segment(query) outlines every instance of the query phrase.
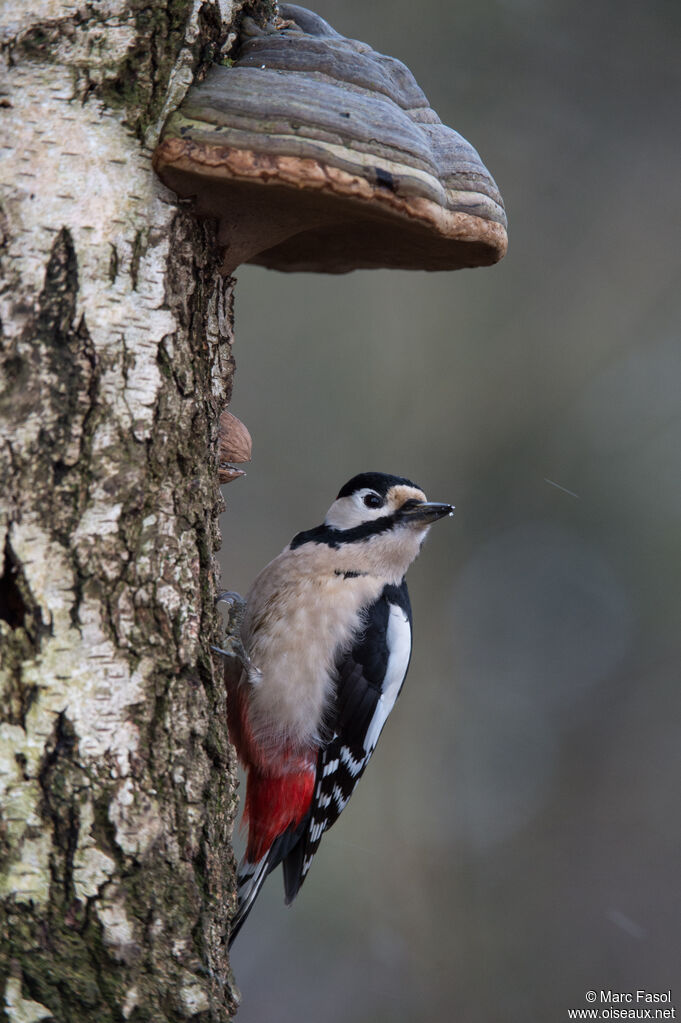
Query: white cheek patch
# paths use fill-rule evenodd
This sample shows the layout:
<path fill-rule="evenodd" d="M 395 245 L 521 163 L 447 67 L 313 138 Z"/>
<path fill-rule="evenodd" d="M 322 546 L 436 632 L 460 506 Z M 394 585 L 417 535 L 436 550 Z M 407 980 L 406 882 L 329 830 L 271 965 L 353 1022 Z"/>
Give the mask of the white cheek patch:
<path fill-rule="evenodd" d="M 325 525 L 338 529 L 344 529 L 354 524 L 355 506 L 351 497 L 345 497 L 336 500 L 329 509 L 325 518 Z"/>
<path fill-rule="evenodd" d="M 367 520 L 384 513 L 379 509 L 375 513 L 365 507 L 358 493 L 338 499 L 331 505 L 325 519 L 325 525 L 341 530 L 352 528 Z"/>
<path fill-rule="evenodd" d="M 364 503 L 364 496 L 374 493 L 370 488 L 365 488 L 350 495 L 336 500 L 328 510 L 325 520 L 325 525 L 341 530 L 353 528 L 363 523 L 380 518 L 387 514 L 387 508 L 383 505 L 377 508 L 367 507 Z"/>
<path fill-rule="evenodd" d="M 411 628 L 405 612 L 397 605 L 391 604 L 387 632 L 387 643 L 390 653 L 382 692 L 364 740 L 364 747 L 367 754 L 371 753 L 375 747 L 386 720 L 392 710 L 404 680 L 408 668 L 411 650 Z"/>

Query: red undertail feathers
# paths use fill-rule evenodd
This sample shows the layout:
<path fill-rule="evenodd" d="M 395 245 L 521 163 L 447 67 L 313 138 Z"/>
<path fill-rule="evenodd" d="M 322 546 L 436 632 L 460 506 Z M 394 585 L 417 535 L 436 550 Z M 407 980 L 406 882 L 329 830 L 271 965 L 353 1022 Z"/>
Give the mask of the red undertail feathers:
<path fill-rule="evenodd" d="M 249 830 L 246 857 L 252 864 L 259 861 L 279 835 L 283 834 L 289 827 L 293 829 L 299 825 L 310 808 L 315 782 L 315 762 L 313 758 L 307 761 L 301 761 L 301 769 L 276 775 L 260 773 L 255 767 L 249 772 L 243 821 L 248 820 Z"/>

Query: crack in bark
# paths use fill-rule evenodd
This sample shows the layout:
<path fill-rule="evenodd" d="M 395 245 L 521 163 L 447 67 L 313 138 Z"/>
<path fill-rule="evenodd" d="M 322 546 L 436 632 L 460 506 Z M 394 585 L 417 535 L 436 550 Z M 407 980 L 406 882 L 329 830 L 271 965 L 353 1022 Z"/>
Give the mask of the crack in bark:
<path fill-rule="evenodd" d="M 62 712 L 57 717 L 52 737 L 46 746 L 42 764 L 38 774 L 38 781 L 43 797 L 42 815 L 52 828 L 52 882 L 60 888 L 62 897 L 67 903 L 73 899 L 73 861 L 78 842 L 79 824 L 80 819 L 75 796 L 79 786 L 75 783 L 73 775 L 81 770 L 76 763 L 78 746 L 76 733 L 66 714 Z"/>
<path fill-rule="evenodd" d="M 14 556 L 8 538 L 5 545 L 3 573 L 0 577 L 0 618 L 7 622 L 11 629 L 17 629 L 25 626 L 28 613 L 28 609 L 26 605 L 18 583 L 20 568 L 18 561 Z"/>
<path fill-rule="evenodd" d="M 0 720 L 12 725 L 18 725 L 25 730 L 26 716 L 37 696 L 37 685 L 24 682 L 22 675 L 22 664 L 39 653 L 44 636 L 50 634 L 50 627 L 45 625 L 40 607 L 34 600 L 20 563 L 12 548 L 8 533 L 5 543 L 2 575 L 0 579 L 0 619 L 7 624 L 8 630 L 0 628 L 0 638 L 2 645 L 4 676 L 0 700 Z"/>
<path fill-rule="evenodd" d="M 41 334 L 56 346 L 66 345 L 70 336 L 75 313 L 79 282 L 76 252 L 72 237 L 67 227 L 62 227 L 53 244 L 47 264 L 43 289 L 38 298 L 39 313 L 38 320 L 38 327 Z"/>
<path fill-rule="evenodd" d="M 59 1023 L 141 1020 L 225 1023 L 236 1007 L 225 939 L 235 899 L 231 830 L 235 808 L 233 755 L 226 730 L 224 681 L 209 652 L 218 627 L 215 611 L 218 492 L 216 472 L 217 423 L 231 390 L 231 280 L 220 279 L 213 227 L 160 204 L 148 183 L 144 152 L 120 125 L 123 115 L 139 136 L 165 100 L 165 85 L 184 38 L 188 0 L 129 6 L 132 45 L 108 58 L 104 39 L 124 24 L 106 25 L 91 10 L 16 49 L 14 101 L 31 94 L 27 52 L 44 109 L 52 111 L 52 146 L 61 145 L 60 130 L 100 143 L 116 199 L 105 206 L 106 231 L 78 211 L 79 177 L 54 183 L 56 215 L 47 210 L 32 236 L 50 239 L 33 247 L 29 269 L 16 243 L 35 202 L 18 187 L 11 217 L 0 224 L 9 314 L 0 359 L 5 376 L 0 395 L 1 458 L 8 472 L 7 517 L 0 530 L 23 569 L 9 568 L 8 622 L 0 617 L 0 639 L 23 636 L 15 658 L 17 687 L 7 741 L 14 743 L 9 774 L 0 774 L 0 794 L 11 810 L 0 820 L 0 864 L 9 895 L 0 899 L 0 976 L 18 977 L 23 994 L 49 1009 Z M 190 47 L 196 67 L 225 34 L 214 5 L 203 5 Z M 109 111 L 92 108 L 120 74 L 126 108 L 115 125 Z M 44 154 L 42 127 L 37 124 L 29 151 Z M 70 137 L 60 154 L 70 161 L 80 159 Z M 134 70 L 133 57 L 145 45 L 154 52 Z M 69 101 L 71 65 L 75 95 L 87 108 Z M 13 809 L 20 798 L 24 820 Z M 49 175 L 41 184 L 52 195 Z"/>

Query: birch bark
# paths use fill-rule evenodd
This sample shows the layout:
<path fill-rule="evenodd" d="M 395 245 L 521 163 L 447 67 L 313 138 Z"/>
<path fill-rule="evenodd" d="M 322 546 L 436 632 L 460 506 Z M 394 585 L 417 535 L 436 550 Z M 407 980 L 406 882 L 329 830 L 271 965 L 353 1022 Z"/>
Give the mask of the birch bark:
<path fill-rule="evenodd" d="M 178 103 L 196 72 L 228 41 L 241 0 L 103 0 L 97 4 L 62 0 L 15 0 L 0 7 L 2 39 L 0 217 L 0 646 L 0 1016 L 9 1021 L 228 1020 L 236 1007 L 225 942 L 234 896 L 234 866 L 230 843 L 234 806 L 234 765 L 225 725 L 223 680 L 209 649 L 215 640 L 217 516 L 221 508 L 215 456 L 218 415 L 229 399 L 233 372 L 231 285 L 217 274 L 218 258 L 210 225 L 198 224 L 153 177 L 149 156 L 165 114 Z"/>

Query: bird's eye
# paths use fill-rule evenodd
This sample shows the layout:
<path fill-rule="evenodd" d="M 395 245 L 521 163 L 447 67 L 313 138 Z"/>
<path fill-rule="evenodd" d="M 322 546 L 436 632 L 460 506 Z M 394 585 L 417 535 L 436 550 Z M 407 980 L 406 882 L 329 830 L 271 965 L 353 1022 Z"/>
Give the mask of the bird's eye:
<path fill-rule="evenodd" d="M 383 499 L 376 493 L 369 493 L 364 496 L 363 501 L 366 507 L 369 508 L 376 509 L 382 507 L 383 503 Z"/>

